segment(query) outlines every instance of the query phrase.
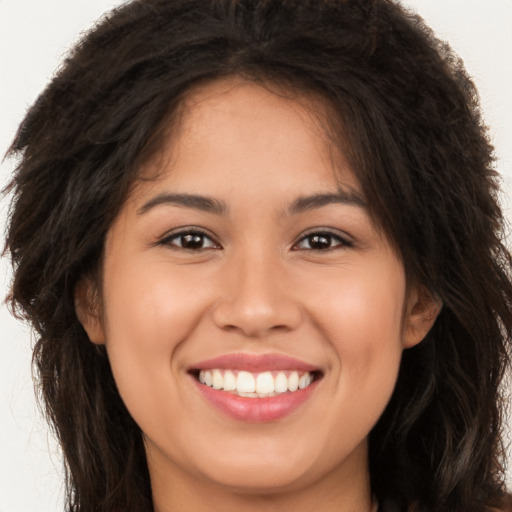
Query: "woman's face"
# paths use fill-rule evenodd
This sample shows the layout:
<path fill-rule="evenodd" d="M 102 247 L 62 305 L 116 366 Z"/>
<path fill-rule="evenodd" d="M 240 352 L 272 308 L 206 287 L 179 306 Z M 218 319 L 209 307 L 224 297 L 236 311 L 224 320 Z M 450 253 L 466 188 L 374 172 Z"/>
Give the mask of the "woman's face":
<path fill-rule="evenodd" d="M 85 315 L 80 308 L 83 285 L 78 292 L 79 314 L 93 343 L 105 343 L 117 386 L 128 410 L 143 431 L 153 484 L 186 481 L 257 492 L 298 489 L 328 479 L 367 483 L 367 436 L 388 402 L 394 387 L 403 348 L 419 342 L 430 326 L 417 293 L 407 292 L 403 265 L 384 235 L 377 230 L 369 215 L 358 181 L 339 153 L 329 145 L 318 120 L 327 110 L 318 101 L 289 99 L 255 84 L 231 81 L 203 87 L 188 95 L 179 124 L 173 129 L 162 155 L 144 170 L 152 179 L 140 180 L 107 236 L 101 295 L 102 311 Z"/>

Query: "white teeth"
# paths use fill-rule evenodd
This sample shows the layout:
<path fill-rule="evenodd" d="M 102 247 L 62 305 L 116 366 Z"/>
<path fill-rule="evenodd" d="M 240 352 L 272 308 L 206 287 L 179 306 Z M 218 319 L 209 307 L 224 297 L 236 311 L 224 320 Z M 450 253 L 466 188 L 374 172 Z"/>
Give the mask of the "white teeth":
<path fill-rule="evenodd" d="M 232 372 L 228 370 L 224 374 L 224 382 L 223 389 L 226 391 L 232 391 L 236 390 L 237 386 L 237 380 L 235 376 Z"/>
<path fill-rule="evenodd" d="M 256 393 L 267 394 L 274 392 L 274 379 L 272 376 L 271 372 L 265 372 L 257 375 L 256 382 Z"/>
<path fill-rule="evenodd" d="M 303 389 L 305 388 L 311 383 L 310 376 L 309 374 L 303 374 L 299 379 L 299 389 Z"/>
<path fill-rule="evenodd" d="M 215 389 L 219 389 L 223 388 L 224 380 L 221 372 L 217 369 L 214 369 L 212 375 L 212 387 Z"/>
<path fill-rule="evenodd" d="M 282 393 L 288 391 L 288 380 L 286 376 L 283 372 L 281 372 L 276 375 L 275 382 L 274 381 L 275 392 L 280 393 Z"/>
<path fill-rule="evenodd" d="M 268 371 L 254 374 L 246 371 L 213 369 L 209 370 L 201 370 L 198 377 L 199 381 L 203 384 L 218 390 L 222 390 L 236 393 L 240 396 L 251 397 L 265 397 L 276 396 L 281 393 L 292 392 L 308 387 L 314 380 L 310 372 L 286 371 L 275 373 Z"/>
<path fill-rule="evenodd" d="M 288 380 L 288 390 L 292 392 L 296 391 L 298 389 L 299 385 L 299 377 L 297 372 L 292 372 L 289 377 Z"/>
<path fill-rule="evenodd" d="M 238 392 L 248 393 L 252 393 L 256 391 L 255 386 L 255 379 L 251 373 L 244 371 L 238 372 L 237 381 L 237 388 L 236 388 Z"/>

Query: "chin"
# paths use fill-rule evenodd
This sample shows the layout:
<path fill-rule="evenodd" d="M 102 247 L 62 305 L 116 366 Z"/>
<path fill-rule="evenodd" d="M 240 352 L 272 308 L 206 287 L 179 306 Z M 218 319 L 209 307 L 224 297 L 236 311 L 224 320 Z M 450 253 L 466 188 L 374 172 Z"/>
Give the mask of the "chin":
<path fill-rule="evenodd" d="M 282 465 L 261 461 L 254 464 L 234 465 L 223 465 L 214 473 L 206 475 L 213 484 L 219 485 L 236 493 L 249 495 L 254 494 L 261 495 L 290 492 L 303 487 L 310 481 L 314 481 L 314 477 L 311 473 L 310 468 L 304 468 L 283 463 Z"/>

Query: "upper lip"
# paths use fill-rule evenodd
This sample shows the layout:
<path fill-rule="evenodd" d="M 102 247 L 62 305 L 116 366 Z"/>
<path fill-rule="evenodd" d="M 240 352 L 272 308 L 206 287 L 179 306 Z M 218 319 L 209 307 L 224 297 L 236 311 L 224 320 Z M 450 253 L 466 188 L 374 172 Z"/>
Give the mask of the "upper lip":
<path fill-rule="evenodd" d="M 258 354 L 235 353 L 223 355 L 199 362 L 192 367 L 191 370 L 226 369 L 233 369 L 252 372 L 255 373 L 267 371 L 280 371 L 289 370 L 306 371 L 308 372 L 319 371 L 319 368 L 296 358 L 281 354 Z"/>

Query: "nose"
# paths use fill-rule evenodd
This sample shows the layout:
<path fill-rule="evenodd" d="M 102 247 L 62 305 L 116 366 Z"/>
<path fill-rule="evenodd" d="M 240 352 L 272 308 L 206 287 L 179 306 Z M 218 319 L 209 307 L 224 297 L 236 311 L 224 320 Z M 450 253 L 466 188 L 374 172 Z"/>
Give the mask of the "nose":
<path fill-rule="evenodd" d="M 277 256 L 273 257 L 261 253 L 252 257 L 245 257 L 241 255 L 238 259 L 227 262 L 221 280 L 219 293 L 220 297 L 213 310 L 213 320 L 218 327 L 224 330 L 238 332 L 247 338 L 262 338 L 274 332 L 283 332 L 292 331 L 300 325 L 302 318 L 302 311 L 289 278 L 289 272 L 285 271 Z"/>

